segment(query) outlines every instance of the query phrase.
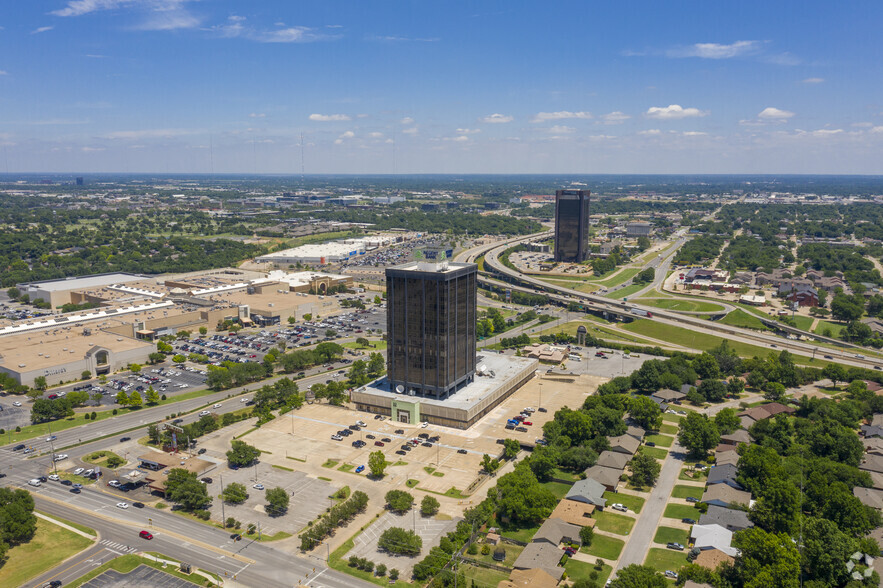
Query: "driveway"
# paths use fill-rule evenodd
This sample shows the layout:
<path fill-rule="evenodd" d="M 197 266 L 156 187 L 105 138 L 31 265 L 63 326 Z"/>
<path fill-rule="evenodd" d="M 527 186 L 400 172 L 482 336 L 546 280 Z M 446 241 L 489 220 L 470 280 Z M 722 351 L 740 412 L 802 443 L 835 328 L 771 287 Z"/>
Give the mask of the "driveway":
<path fill-rule="evenodd" d="M 632 564 L 643 564 L 656 531 L 679 475 L 685 456 L 685 450 L 675 440 L 663 464 L 657 483 L 646 502 L 640 515 L 625 545 L 617 566 L 617 570 Z"/>

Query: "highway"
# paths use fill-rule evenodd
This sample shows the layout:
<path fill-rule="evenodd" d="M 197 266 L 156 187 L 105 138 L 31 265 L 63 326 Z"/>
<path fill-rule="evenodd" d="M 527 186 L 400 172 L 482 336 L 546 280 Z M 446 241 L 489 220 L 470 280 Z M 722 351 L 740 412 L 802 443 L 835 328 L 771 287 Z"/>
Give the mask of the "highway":
<path fill-rule="evenodd" d="M 843 351 L 818 346 L 808 342 L 790 340 L 777 336 L 705 320 L 680 313 L 642 306 L 633 302 L 621 302 L 555 285 L 506 267 L 498 259 L 499 255 L 516 244 L 550 237 L 553 233 L 547 231 L 472 248 L 461 253 L 457 258 L 472 262 L 483 254 L 485 270 L 527 285 L 526 290 L 535 293 L 555 292 L 562 296 L 564 301 L 578 302 L 598 311 L 605 311 L 620 315 L 631 314 L 631 309 L 652 313 L 653 317 L 647 319 L 700 332 L 779 350 L 787 350 L 792 353 L 806 357 L 829 356 L 843 364 L 867 368 L 882 369 L 883 360 L 871 357 L 857 358 L 858 351 Z"/>

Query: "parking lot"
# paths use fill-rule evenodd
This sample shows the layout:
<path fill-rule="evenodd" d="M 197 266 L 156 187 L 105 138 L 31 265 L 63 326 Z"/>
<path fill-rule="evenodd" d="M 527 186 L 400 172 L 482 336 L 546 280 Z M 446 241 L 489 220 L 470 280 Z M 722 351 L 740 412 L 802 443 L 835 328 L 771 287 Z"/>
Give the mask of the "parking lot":
<path fill-rule="evenodd" d="M 141 565 L 126 574 L 110 569 L 83 584 L 83 588 L 126 588 L 134 586 L 150 586 L 156 588 L 190 588 L 198 585 L 184 580 L 145 565 Z"/>

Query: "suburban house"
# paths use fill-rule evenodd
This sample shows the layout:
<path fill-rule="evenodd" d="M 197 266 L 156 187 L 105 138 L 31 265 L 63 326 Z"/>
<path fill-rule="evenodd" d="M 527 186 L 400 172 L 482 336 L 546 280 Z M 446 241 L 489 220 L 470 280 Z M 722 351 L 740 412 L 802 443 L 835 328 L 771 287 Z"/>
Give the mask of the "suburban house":
<path fill-rule="evenodd" d="M 883 491 L 878 489 L 859 487 L 857 486 L 853 488 L 853 495 L 860 500 L 864 505 L 878 509 L 883 511 Z"/>
<path fill-rule="evenodd" d="M 610 450 L 615 452 L 624 453 L 630 455 L 634 455 L 640 447 L 640 440 L 629 434 L 625 434 L 617 437 L 613 437 L 609 438 Z"/>
<path fill-rule="evenodd" d="M 719 525 L 733 532 L 742 530 L 755 526 L 749 519 L 745 511 L 729 509 L 718 506 L 709 506 L 707 513 L 701 515 L 698 521 L 699 525 Z"/>
<path fill-rule="evenodd" d="M 663 403 L 667 404 L 679 402 L 686 398 L 686 393 L 669 389 L 662 389 L 651 394 L 651 398 L 658 403 Z"/>
<path fill-rule="evenodd" d="M 736 465 L 728 464 L 724 465 L 718 465 L 711 468 L 708 473 L 707 484 L 709 486 L 717 484 L 725 484 L 740 490 L 744 489 L 736 482 L 737 470 Z"/>
<path fill-rule="evenodd" d="M 558 546 L 564 541 L 571 543 L 581 543 L 579 532 L 582 527 L 568 523 L 561 519 L 550 517 L 542 524 L 533 537 L 532 542 L 544 541 L 553 545 Z"/>
<path fill-rule="evenodd" d="M 738 414 L 743 428 L 747 429 L 756 422 L 769 418 L 781 413 L 793 413 L 796 409 L 774 402 L 750 408 Z"/>
<path fill-rule="evenodd" d="M 534 569 L 524 570 L 517 569 L 513 570 L 508 579 L 500 582 L 497 588 L 556 588 L 560 582 L 539 567 Z"/>
<path fill-rule="evenodd" d="M 629 425 L 627 428 L 626 435 L 632 436 L 640 441 L 645 436 L 646 432 L 643 428 L 637 426 Z"/>
<path fill-rule="evenodd" d="M 596 481 L 602 485 L 607 491 L 616 492 L 623 470 L 596 465 L 585 470 L 586 477 Z"/>
<path fill-rule="evenodd" d="M 883 456 L 873 455 L 867 455 L 859 465 L 859 469 L 870 472 L 883 473 Z"/>
<path fill-rule="evenodd" d="M 606 504 L 606 499 L 602 497 L 606 489 L 601 483 L 588 477 L 587 479 L 578 481 L 572 485 L 565 498 L 569 500 L 573 500 L 597 506 L 603 508 Z"/>
<path fill-rule="evenodd" d="M 718 466 L 730 464 L 731 465 L 737 465 L 740 455 L 735 451 L 716 451 L 714 455 L 715 459 L 715 464 Z"/>
<path fill-rule="evenodd" d="M 731 546 L 733 534 L 733 531 L 729 530 L 718 524 L 697 524 L 692 527 L 690 536 L 694 543 L 694 547 L 701 550 L 718 549 L 726 554 L 734 557 L 738 554 L 738 550 Z"/>
<path fill-rule="evenodd" d="M 721 435 L 720 439 L 721 443 L 735 446 L 741 443 L 749 444 L 753 441 L 750 435 L 745 429 L 740 429 L 732 433 L 725 435 Z"/>
<path fill-rule="evenodd" d="M 548 518 L 538 530 L 533 539 L 525 548 L 513 564 L 514 570 L 529 570 L 540 569 L 557 581 L 560 581 L 563 575 L 564 569 L 558 565 L 562 557 L 563 553 L 559 546 L 562 541 L 566 541 L 570 543 L 580 543 L 579 532 L 582 527 L 565 522 L 557 518 Z"/>
<path fill-rule="evenodd" d="M 591 517 L 595 509 L 595 505 L 573 500 L 561 499 L 558 504 L 551 514 L 549 518 L 557 518 L 573 525 L 577 525 L 581 527 L 595 527 L 595 520 Z"/>
<path fill-rule="evenodd" d="M 860 429 L 860 433 L 865 439 L 876 437 L 883 437 L 883 427 L 878 426 L 874 425 L 861 425 Z"/>
<path fill-rule="evenodd" d="M 701 499 L 701 503 L 729 508 L 736 504 L 750 505 L 751 501 L 751 494 L 746 491 L 736 489 L 726 484 L 714 484 L 708 486 Z"/>
<path fill-rule="evenodd" d="M 735 563 L 735 558 L 718 549 L 712 548 L 713 549 L 702 550 L 693 563 L 713 571 L 720 565 L 725 562 L 731 565 Z M 694 588 L 705 588 L 703 587 L 713 588 L 708 584 L 698 584 L 691 581 L 687 581 L 683 588 L 690 588 L 691 583 Z"/>
<path fill-rule="evenodd" d="M 599 455 L 595 465 L 621 470 L 624 470 L 631 458 L 626 454 L 614 452 L 608 450 L 603 452 Z"/>

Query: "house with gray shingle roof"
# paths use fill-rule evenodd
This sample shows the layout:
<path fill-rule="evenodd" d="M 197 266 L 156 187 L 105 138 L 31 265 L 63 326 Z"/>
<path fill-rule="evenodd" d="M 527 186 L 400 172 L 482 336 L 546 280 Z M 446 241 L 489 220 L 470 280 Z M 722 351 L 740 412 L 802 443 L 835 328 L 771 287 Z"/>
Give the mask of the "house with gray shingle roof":
<path fill-rule="evenodd" d="M 624 434 L 617 437 L 613 437 L 608 439 L 610 446 L 610 450 L 621 453 L 625 453 L 629 455 L 634 455 L 640 446 L 640 440 L 628 434 Z"/>
<path fill-rule="evenodd" d="M 599 455 L 595 465 L 622 470 L 626 467 L 631 458 L 628 454 L 609 451 L 604 451 Z"/>
<path fill-rule="evenodd" d="M 603 485 L 607 491 L 616 492 L 620 481 L 620 477 L 624 471 L 620 469 L 605 467 L 597 464 L 585 470 L 586 477 L 596 481 Z"/>
<path fill-rule="evenodd" d="M 588 477 L 587 479 L 578 481 L 572 485 L 565 498 L 591 504 L 603 508 L 606 504 L 606 499 L 602 497 L 606 489 L 601 483 Z"/>
<path fill-rule="evenodd" d="M 701 525 L 719 525 L 733 532 L 746 529 L 755 526 L 749 519 L 745 511 L 724 508 L 719 506 L 709 506 L 707 513 L 701 515 L 698 523 Z"/>
<path fill-rule="evenodd" d="M 734 488 L 741 490 L 743 489 L 736 480 L 737 472 L 737 465 L 729 464 L 713 466 L 708 472 L 707 485 L 722 484 L 720 483 L 726 484 Z"/>
<path fill-rule="evenodd" d="M 714 484 L 708 486 L 702 497 L 700 502 L 727 508 L 737 504 L 750 505 L 751 499 L 751 494 L 745 491 L 736 489 L 726 484 Z"/>

